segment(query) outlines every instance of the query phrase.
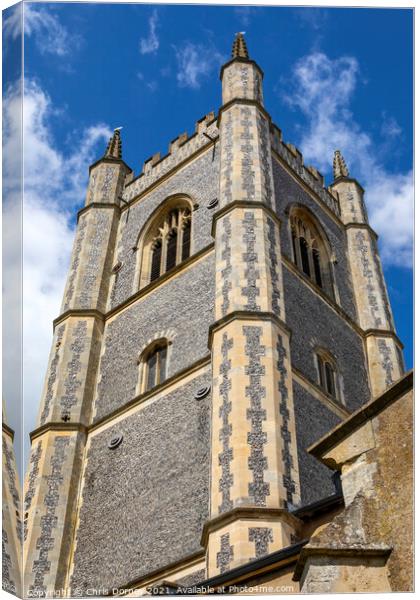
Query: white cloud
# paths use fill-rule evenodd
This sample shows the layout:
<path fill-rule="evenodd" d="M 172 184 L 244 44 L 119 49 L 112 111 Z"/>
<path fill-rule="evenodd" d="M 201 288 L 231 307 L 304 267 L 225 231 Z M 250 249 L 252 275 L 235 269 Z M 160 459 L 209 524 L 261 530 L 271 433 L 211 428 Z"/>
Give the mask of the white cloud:
<path fill-rule="evenodd" d="M 25 3 L 23 13 L 23 24 L 25 36 L 34 38 L 38 50 L 43 54 L 50 54 L 62 57 L 67 55 L 78 47 L 81 39 L 79 35 L 75 34 L 70 34 L 66 27 L 61 24 L 59 18 L 46 7 Z M 5 36 L 14 39 L 18 38 L 22 32 L 22 11 L 21 6 L 19 4 L 12 8 L 4 20 L 3 25 L 3 31 Z"/>
<path fill-rule="evenodd" d="M 149 31 L 147 37 L 140 40 L 140 53 L 143 54 L 156 53 L 159 47 L 159 39 L 156 32 L 158 21 L 158 15 L 157 10 L 154 10 L 148 22 L 149 26 Z"/>
<path fill-rule="evenodd" d="M 34 81 L 27 81 L 25 87 L 22 121 L 22 108 L 19 88 L 15 86 L 7 91 L 3 106 L 4 118 L 3 173 L 7 186 L 4 191 L 3 228 L 5 232 L 3 280 L 5 339 L 14 340 L 19 322 L 17 274 L 21 272 L 20 264 L 19 225 L 21 214 L 19 139 L 23 125 L 24 146 L 23 263 L 23 339 L 25 424 L 30 430 L 34 427 L 44 379 L 52 336 L 52 320 L 58 315 L 74 236 L 71 222 L 76 206 L 82 203 L 87 183 L 88 166 L 105 147 L 105 143 L 113 132 L 103 124 L 93 126 L 75 136 L 78 140 L 67 155 L 60 150 L 54 142 L 51 131 L 51 120 L 56 113 L 49 97 Z M 18 402 L 16 383 L 20 379 L 15 343 L 3 349 L 8 370 L 4 371 L 5 395 L 9 407 Z"/>
<path fill-rule="evenodd" d="M 67 28 L 62 25 L 58 17 L 49 8 L 37 6 L 33 4 L 24 4 L 24 30 L 26 36 L 33 36 L 38 49 L 43 54 L 53 54 L 59 57 L 63 57 L 73 52 L 80 44 L 81 39 L 79 35 L 69 32 Z"/>
<path fill-rule="evenodd" d="M 21 35 L 23 26 L 22 25 L 22 3 L 19 3 L 5 10 L 4 14 L 3 23 L 3 35 L 7 38 L 17 39 Z"/>
<path fill-rule="evenodd" d="M 293 92 L 284 99 L 292 106 L 299 108 L 306 117 L 307 123 L 300 128 L 301 133 L 300 148 L 307 163 L 314 163 L 321 171 L 330 172 L 334 150 L 341 149 L 353 176 L 357 177 L 366 191 L 365 197 L 368 207 L 371 224 L 379 234 L 383 260 L 385 264 L 411 267 L 413 238 L 413 207 L 414 195 L 411 171 L 404 173 L 390 173 L 384 166 L 380 156 L 380 149 L 376 147 L 370 135 L 360 127 L 350 109 L 352 97 L 358 84 L 359 68 L 357 60 L 352 57 L 343 57 L 332 59 L 320 52 L 314 52 L 302 58 L 293 68 Z M 387 118 L 388 132 L 396 136 L 398 126 L 394 120 Z"/>
<path fill-rule="evenodd" d="M 302 26 L 309 27 L 315 30 L 320 30 L 325 26 L 328 19 L 328 12 L 321 8 L 305 7 L 298 7 L 294 12 L 294 14 L 300 22 Z"/>
<path fill-rule="evenodd" d="M 234 10 L 235 15 L 237 16 L 242 26 L 248 26 L 250 23 L 253 16 L 257 14 L 257 8 L 249 6 L 241 6 L 239 7 L 235 7 Z"/>
<path fill-rule="evenodd" d="M 180 87 L 189 87 L 194 89 L 198 89 L 206 78 L 208 78 L 212 71 L 223 62 L 223 57 L 214 47 L 207 47 L 200 44 L 194 44 L 191 42 L 186 42 L 182 48 L 175 47 L 177 61 L 178 65 L 177 80 Z"/>

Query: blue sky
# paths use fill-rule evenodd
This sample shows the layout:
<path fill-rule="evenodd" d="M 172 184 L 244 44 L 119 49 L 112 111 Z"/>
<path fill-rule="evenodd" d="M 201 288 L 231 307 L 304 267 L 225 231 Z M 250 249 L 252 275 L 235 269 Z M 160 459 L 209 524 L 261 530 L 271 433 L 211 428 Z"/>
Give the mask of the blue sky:
<path fill-rule="evenodd" d="M 184 131 L 193 132 L 196 119 L 221 105 L 220 65 L 228 59 L 235 32 L 245 31 L 250 55 L 263 68 L 265 105 L 284 137 L 302 150 L 306 163 L 316 165 L 330 182 L 333 150 L 340 147 L 353 175 L 364 186 L 372 225 L 380 235 L 381 253 L 398 332 L 405 345 L 406 367 L 412 367 L 412 276 L 413 192 L 412 187 L 413 67 L 412 10 L 403 9 L 341 9 L 266 7 L 65 3 L 25 3 L 25 185 L 25 296 L 32 298 L 24 307 L 26 345 L 25 362 L 27 377 L 28 429 L 32 429 L 48 358 L 52 319 L 58 315 L 73 238 L 76 211 L 83 205 L 88 165 L 102 154 L 112 128 L 122 126 L 124 160 L 139 174 L 143 161 L 158 151 L 165 155 L 170 141 Z M 3 40 L 7 70 L 4 87 L 6 131 L 17 131 L 18 91 L 14 82 L 18 74 L 19 19 L 15 8 L 3 14 Z"/>

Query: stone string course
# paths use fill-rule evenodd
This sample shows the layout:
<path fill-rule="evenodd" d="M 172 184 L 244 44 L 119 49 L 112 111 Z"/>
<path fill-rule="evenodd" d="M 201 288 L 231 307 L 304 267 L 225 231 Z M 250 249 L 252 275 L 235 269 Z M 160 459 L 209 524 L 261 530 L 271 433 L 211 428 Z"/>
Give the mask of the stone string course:
<path fill-rule="evenodd" d="M 200 569 L 191 574 L 184 577 L 176 581 L 177 585 L 184 588 L 188 588 L 193 586 L 199 583 L 204 580 L 205 580 L 206 576 L 206 569 Z"/>
<path fill-rule="evenodd" d="M 248 492 L 255 506 L 266 506 L 266 497 L 270 494 L 270 484 L 264 481 L 264 471 L 268 466 L 267 458 L 264 454 L 264 446 L 267 442 L 267 434 L 263 430 L 262 425 L 266 418 L 266 410 L 262 408 L 262 401 L 266 396 L 266 390 L 262 383 L 262 379 L 265 374 L 265 368 L 261 363 L 261 357 L 265 356 L 265 347 L 261 345 L 262 327 L 252 326 L 243 326 L 243 332 L 246 340 L 245 353 L 249 360 L 248 364 L 245 368 L 245 373 L 249 378 L 249 384 L 245 389 L 245 396 L 250 399 L 250 407 L 247 411 L 247 418 L 251 423 L 251 429 L 247 437 L 247 442 L 251 449 L 248 461 L 248 466 L 252 473 L 253 481 L 248 486 Z"/>

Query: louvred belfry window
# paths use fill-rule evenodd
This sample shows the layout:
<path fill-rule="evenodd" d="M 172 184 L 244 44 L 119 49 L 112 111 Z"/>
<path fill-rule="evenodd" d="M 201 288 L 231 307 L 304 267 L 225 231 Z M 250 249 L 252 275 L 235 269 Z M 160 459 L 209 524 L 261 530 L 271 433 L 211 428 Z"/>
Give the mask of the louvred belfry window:
<path fill-rule="evenodd" d="M 181 208 L 173 209 L 164 216 L 157 229 L 157 233 L 152 242 L 150 273 L 150 282 L 155 280 L 164 273 L 169 271 L 181 262 L 185 260 L 190 256 L 191 246 L 191 211 L 187 208 Z"/>
<path fill-rule="evenodd" d="M 292 257 L 293 261 L 300 271 L 314 283 L 334 298 L 334 290 L 330 260 L 330 254 L 319 228 L 315 224 L 315 220 L 309 215 L 309 211 L 300 208 L 291 213 L 290 219 L 291 236 L 292 248 Z"/>
<path fill-rule="evenodd" d="M 151 278 L 149 279 L 152 281 L 156 279 L 160 276 L 161 264 L 162 249 L 162 245 L 161 240 L 156 240 L 152 248 Z"/>

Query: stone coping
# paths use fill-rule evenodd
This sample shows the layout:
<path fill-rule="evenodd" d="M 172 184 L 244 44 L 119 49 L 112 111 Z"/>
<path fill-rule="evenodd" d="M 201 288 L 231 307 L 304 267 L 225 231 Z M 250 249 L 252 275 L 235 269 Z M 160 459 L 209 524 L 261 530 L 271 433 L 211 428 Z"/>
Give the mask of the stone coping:
<path fill-rule="evenodd" d="M 360 545 L 340 547 L 310 546 L 308 543 L 301 551 L 293 574 L 292 581 L 300 581 L 307 559 L 311 556 L 316 556 L 327 557 L 329 560 L 329 564 L 333 564 L 335 559 L 355 558 L 361 561 L 366 557 L 388 557 L 392 550 L 392 547 L 378 546 L 364 546 Z"/>
<path fill-rule="evenodd" d="M 413 369 L 407 373 L 379 396 L 370 401 L 355 412 L 347 419 L 338 425 L 314 444 L 310 446 L 307 450 L 311 455 L 321 460 L 324 453 L 329 450 L 351 434 L 367 421 L 376 416 L 390 405 L 396 401 L 404 394 L 413 388 Z"/>
<path fill-rule="evenodd" d="M 286 522 L 295 527 L 300 525 L 301 521 L 285 508 L 272 508 L 253 506 L 239 506 L 208 520 L 204 525 L 201 540 L 201 545 L 206 548 L 209 534 L 231 523 L 241 519 L 249 519 L 277 520 Z"/>
<path fill-rule="evenodd" d="M 292 332 L 285 322 L 272 312 L 241 310 L 236 310 L 226 315 L 213 323 L 209 328 L 208 346 L 211 350 L 214 333 L 219 330 L 227 324 L 235 320 L 247 320 L 270 321 L 278 325 L 283 332 L 291 338 Z"/>
<path fill-rule="evenodd" d="M 192 587 L 204 589 L 214 588 L 231 583 L 237 583 L 278 569 L 294 563 L 297 559 L 302 548 L 309 542 L 308 538 L 269 554 L 261 558 L 246 563 L 226 572 L 203 581 L 196 584 Z"/>
<path fill-rule="evenodd" d="M 264 210 L 277 224 L 280 228 L 282 222 L 279 216 L 274 211 L 271 207 L 264 203 L 260 201 L 240 200 L 234 200 L 214 213 L 212 219 L 212 223 L 211 234 L 214 239 L 215 235 L 215 231 L 216 223 L 221 217 L 230 212 L 236 208 L 253 209 Z"/>
<path fill-rule="evenodd" d="M 376 239 L 374 240 L 378 240 L 378 235 L 373 229 L 370 225 L 369 223 L 357 222 L 351 222 L 346 224 L 345 223 L 345 228 L 348 229 L 354 228 L 361 229 L 365 229 Z"/>
<path fill-rule="evenodd" d="M 333 188 L 335 184 L 342 182 L 348 182 L 356 184 L 364 194 L 365 190 L 364 189 L 361 185 L 358 181 L 359 180 L 350 177 L 340 176 L 331 183 L 329 186 Z"/>
<path fill-rule="evenodd" d="M 60 421 L 58 422 L 50 422 L 46 423 L 30 432 L 30 439 L 32 443 L 32 441 L 46 432 L 51 431 L 56 431 L 65 433 L 68 432 L 80 432 L 87 435 L 88 431 L 88 427 L 80 423 L 76 422 L 68 422 Z"/>
<path fill-rule="evenodd" d="M 107 209 L 111 208 L 115 210 L 119 213 L 121 212 L 121 208 L 118 204 L 113 203 L 93 202 L 86 205 L 80 209 L 77 213 L 77 222 L 79 222 L 80 216 L 85 213 L 91 208 L 98 208 L 102 209 L 103 208 Z"/>
<path fill-rule="evenodd" d="M 148 585 L 153 585 L 159 581 L 163 581 L 159 577 L 160 574 L 164 574 L 170 570 L 174 570 L 178 571 L 186 567 L 193 566 L 197 563 L 202 561 L 205 556 L 203 551 L 199 549 L 199 551 L 189 555 L 181 559 L 171 563 L 162 568 L 152 571 L 146 575 L 142 576 L 142 577 L 131 580 L 125 584 L 117 586 L 120 589 L 129 590 L 133 591 L 141 587 Z M 112 596 L 114 595 L 111 590 L 109 592 L 104 594 L 104 596 Z"/>
<path fill-rule="evenodd" d="M 104 163 L 110 163 L 123 165 L 129 174 L 130 173 L 134 171 L 123 161 L 125 160 L 109 157 L 102 157 L 89 166 L 89 174 L 93 168 L 99 164 L 103 162 Z"/>
<path fill-rule="evenodd" d="M 264 77 L 264 73 L 260 66 L 253 60 L 248 58 L 242 57 L 232 57 L 229 61 L 222 66 L 220 72 L 220 79 L 222 79 L 224 69 L 232 64 L 232 63 L 237 62 L 245 63 L 254 65 L 258 70 L 263 78 Z"/>
<path fill-rule="evenodd" d="M 13 441 L 15 433 L 13 429 L 10 427 L 4 422 L 2 422 L 2 426 L 3 432 L 10 436 L 12 441 Z"/>

